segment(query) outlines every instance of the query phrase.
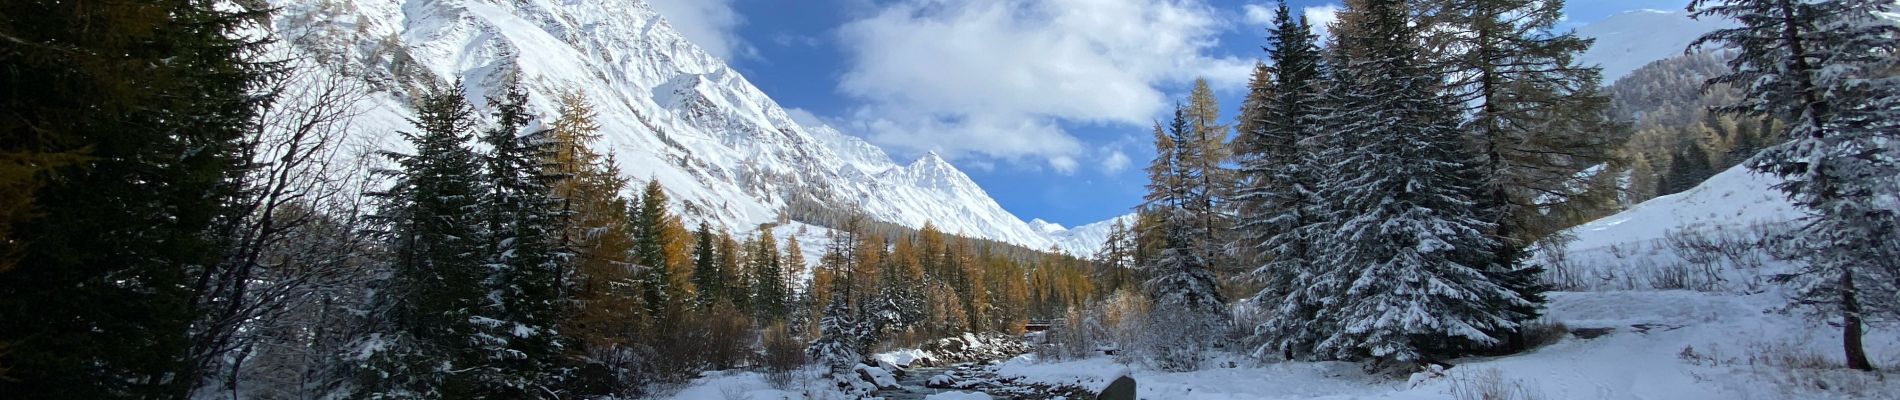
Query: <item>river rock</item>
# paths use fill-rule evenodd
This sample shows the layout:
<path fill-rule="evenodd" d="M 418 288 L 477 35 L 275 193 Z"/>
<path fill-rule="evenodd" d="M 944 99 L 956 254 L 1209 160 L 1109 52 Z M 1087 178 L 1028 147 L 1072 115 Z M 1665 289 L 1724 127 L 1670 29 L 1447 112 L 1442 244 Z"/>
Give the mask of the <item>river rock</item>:
<path fill-rule="evenodd" d="M 855 369 L 859 376 L 863 380 L 872 384 L 877 388 L 884 389 L 901 388 L 897 379 L 888 372 L 880 368 L 876 367 L 867 366 L 860 364 Z"/>
<path fill-rule="evenodd" d="M 925 386 L 929 388 L 946 389 L 955 388 L 958 382 L 951 376 L 947 374 L 939 374 L 931 377 L 926 381 Z"/>
<path fill-rule="evenodd" d="M 1132 378 L 1127 376 L 1123 376 L 1115 380 L 1096 397 L 1097 400 L 1136 400 L 1136 381 Z"/>

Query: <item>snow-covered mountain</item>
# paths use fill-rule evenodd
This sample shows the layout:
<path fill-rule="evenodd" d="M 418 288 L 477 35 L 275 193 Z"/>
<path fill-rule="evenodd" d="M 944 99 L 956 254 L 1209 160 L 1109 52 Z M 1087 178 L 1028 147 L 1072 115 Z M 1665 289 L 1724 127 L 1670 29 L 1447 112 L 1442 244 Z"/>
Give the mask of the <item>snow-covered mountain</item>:
<path fill-rule="evenodd" d="M 1636 10 L 1617 14 L 1577 29 L 1577 35 L 1597 39 L 1593 46 L 1581 55 L 1580 60 L 1585 65 L 1595 64 L 1603 67 L 1603 83 L 1607 85 L 1650 62 L 1682 55 L 1688 45 L 1705 33 L 1732 26 L 1733 21 L 1715 18 L 1692 19 L 1684 11 Z"/>
<path fill-rule="evenodd" d="M 1088 257 L 1097 253 L 1104 243 L 1116 222 L 1120 222 L 1126 227 L 1132 227 L 1135 221 L 1136 215 L 1131 213 L 1120 216 L 1072 228 L 1066 228 L 1056 224 L 1044 224 L 1046 235 L 1054 244 L 1058 248 L 1073 255 L 1084 257 Z M 1038 219 L 1032 223 L 1042 221 Z"/>
<path fill-rule="evenodd" d="M 646 2 L 636 0 L 268 0 L 281 10 L 270 25 L 297 53 L 315 59 L 329 71 L 365 85 L 371 94 L 354 126 L 371 143 L 400 148 L 395 131 L 408 129 L 406 100 L 431 83 L 448 83 L 459 77 L 468 98 L 480 108 L 509 76 L 516 76 L 530 93 L 532 110 L 552 119 L 561 93 L 574 93 L 588 98 L 596 108 L 604 137 L 601 145 L 635 181 L 659 180 L 688 219 L 710 221 L 742 231 L 777 219 L 790 203 L 816 204 L 830 210 L 859 209 L 878 220 L 919 227 L 928 221 L 948 232 L 1042 248 L 1053 243 L 1039 231 L 1005 210 L 963 173 L 934 153 L 900 166 L 876 146 L 826 126 L 805 126 L 794 121 L 781 106 L 730 66 L 684 38 Z"/>

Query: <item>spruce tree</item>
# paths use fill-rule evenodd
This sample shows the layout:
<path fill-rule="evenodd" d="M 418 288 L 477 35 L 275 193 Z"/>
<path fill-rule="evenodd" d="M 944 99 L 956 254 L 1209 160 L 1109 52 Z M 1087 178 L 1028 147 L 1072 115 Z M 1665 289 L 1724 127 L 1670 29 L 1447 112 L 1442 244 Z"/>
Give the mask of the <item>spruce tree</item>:
<path fill-rule="evenodd" d="M 200 1 L 105 2 L 10 1 L 0 6 L 0 38 L 0 109 L 7 110 L 0 118 L 0 294 L 0 392 L 11 398 L 184 398 L 201 385 L 202 369 L 224 350 L 202 340 L 225 329 L 204 317 L 223 300 L 209 282 L 244 282 L 217 264 L 225 248 L 224 228 L 244 216 L 234 200 L 246 194 L 237 179 L 250 168 L 248 133 L 255 131 L 259 107 L 271 97 L 258 92 L 277 73 L 277 65 L 257 62 L 262 46 L 248 32 L 266 13 Z"/>
<path fill-rule="evenodd" d="M 479 321 L 485 324 L 488 357 L 487 382 L 490 396 L 519 398 L 551 396 L 563 377 L 559 370 L 564 337 L 553 327 L 565 317 L 565 301 L 561 288 L 568 255 L 556 247 L 562 217 L 548 184 L 556 177 L 544 162 L 551 148 L 544 130 L 522 134 L 532 117 L 527 109 L 528 96 L 513 79 L 500 98 L 490 99 L 495 125 L 483 133 L 481 139 L 491 150 L 484 158 L 486 186 L 480 205 L 487 220 L 489 273 L 485 281 L 492 303 L 486 306 Z"/>
<path fill-rule="evenodd" d="M 858 335 L 858 322 L 854 320 L 846 299 L 842 296 L 833 295 L 827 303 L 818 322 L 818 337 L 806 349 L 807 356 L 820 365 L 829 367 L 834 377 L 847 377 L 851 372 L 851 368 L 861 360 L 861 355 L 857 352 L 856 339 Z"/>
<path fill-rule="evenodd" d="M 1542 267 L 1523 265 L 1531 242 L 1574 224 L 1576 216 L 1590 214 L 1598 199 L 1618 195 L 1613 191 L 1589 191 L 1590 168 L 1602 168 L 1612 159 L 1611 150 L 1627 138 L 1626 130 L 1611 121 L 1609 97 L 1600 91 L 1600 68 L 1584 65 L 1576 59 L 1593 41 L 1555 28 L 1563 20 L 1563 0 L 1423 0 L 1414 3 L 1436 71 L 1449 78 L 1448 94 L 1455 103 L 1464 105 L 1462 127 L 1479 153 L 1474 166 L 1484 179 L 1474 189 L 1480 218 L 1492 225 L 1486 232 L 1496 243 L 1495 270 L 1485 271 L 1534 304 L 1514 312 L 1529 320 L 1539 315 L 1544 285 L 1535 281 Z M 1502 279 L 1508 275 L 1533 279 Z"/>
<path fill-rule="evenodd" d="M 1736 51 L 1729 73 L 1710 80 L 1710 85 L 1729 84 L 1741 86 L 1744 96 L 1739 102 L 1716 109 L 1727 113 L 1776 118 L 1789 123 L 1785 141 L 1771 146 L 1747 163 L 1751 169 L 1784 178 L 1776 187 L 1809 213 L 1788 244 L 1794 258 L 1806 262 L 1798 271 L 1774 278 L 1795 288 L 1794 305 L 1808 306 L 1825 316 L 1839 316 L 1847 368 L 1873 370 L 1862 344 L 1863 321 L 1870 317 L 1893 317 L 1900 314 L 1900 266 L 1893 261 L 1900 251 L 1895 239 L 1900 227 L 1895 208 L 1896 176 L 1900 176 L 1900 151 L 1893 146 L 1900 138 L 1900 86 L 1893 81 L 1894 55 L 1900 48 L 1900 28 L 1879 14 L 1893 10 L 1891 0 L 1695 0 L 1689 5 L 1695 17 L 1724 17 L 1736 20 L 1741 26 L 1707 33 L 1691 47 L 1718 43 Z"/>
<path fill-rule="evenodd" d="M 1150 183 L 1146 206 L 1163 215 L 1162 223 L 1149 234 L 1158 234 L 1162 240 L 1162 246 L 1152 265 L 1144 266 L 1153 276 L 1142 285 L 1154 307 L 1147 325 L 1149 340 L 1141 346 L 1149 361 L 1164 370 L 1181 371 L 1197 369 L 1205 353 L 1215 346 L 1227 327 L 1226 306 L 1208 262 L 1210 248 L 1205 223 L 1209 220 L 1192 207 L 1205 203 L 1208 193 L 1200 174 L 1207 172 L 1198 161 L 1195 127 L 1190 123 L 1189 108 L 1177 108 L 1165 135 L 1157 135 L 1157 158 L 1150 170 L 1156 179 Z"/>
<path fill-rule="evenodd" d="M 1321 183 L 1321 196 L 1332 202 L 1339 229 L 1319 239 L 1315 285 L 1326 292 L 1316 294 L 1330 315 L 1329 326 L 1307 327 L 1328 332 L 1313 350 L 1321 358 L 1372 359 L 1381 366 L 1401 366 L 1429 361 L 1460 349 L 1481 348 L 1501 342 L 1494 332 L 1512 332 L 1521 316 L 1511 311 L 1527 304 L 1519 295 L 1493 281 L 1487 272 L 1497 267 L 1493 252 L 1497 244 L 1484 233 L 1492 227 L 1475 214 L 1472 188 L 1482 182 L 1469 165 L 1475 158 L 1458 130 L 1453 100 L 1440 95 L 1441 77 L 1419 62 L 1418 39 L 1403 3 L 1396 0 L 1370 0 L 1354 11 L 1365 25 L 1338 32 L 1336 46 L 1337 108 L 1327 118 L 1340 121 L 1336 148 L 1340 157 L 1327 159 L 1328 177 Z"/>
<path fill-rule="evenodd" d="M 629 213 L 633 216 L 634 246 L 632 250 L 634 261 L 639 269 L 639 277 L 642 300 L 650 319 L 657 326 L 666 326 L 665 320 L 671 317 L 677 302 L 686 300 L 679 295 L 683 288 L 675 287 L 665 251 L 665 245 L 672 241 L 669 225 L 676 222 L 666 209 L 667 196 L 657 180 L 650 180 Z"/>
<path fill-rule="evenodd" d="M 1325 85 L 1317 39 L 1303 16 L 1296 21 L 1284 1 L 1276 11 L 1276 24 L 1269 32 L 1267 53 L 1275 66 L 1269 80 L 1261 83 L 1265 95 L 1250 124 L 1253 130 L 1241 132 L 1242 139 L 1253 144 L 1237 157 L 1243 184 L 1236 189 L 1236 202 L 1247 206 L 1240 219 L 1237 248 L 1259 263 L 1252 273 L 1264 286 L 1251 300 L 1268 311 L 1268 317 L 1254 332 L 1264 344 L 1284 357 L 1306 356 L 1318 338 L 1310 327 L 1320 316 L 1321 304 L 1301 288 L 1312 287 L 1313 241 L 1329 230 L 1315 185 L 1319 166 L 1322 103 Z"/>
<path fill-rule="evenodd" d="M 384 203 L 377 218 L 385 223 L 391 264 L 390 271 L 369 313 L 371 335 L 358 347 L 368 350 L 358 377 L 363 396 L 389 398 L 461 398 L 483 396 L 479 368 L 487 365 L 487 355 L 477 345 L 484 332 L 475 322 L 486 303 L 486 233 L 481 211 L 480 159 L 467 145 L 474 127 L 473 112 L 457 89 L 437 87 L 419 99 L 413 124 L 420 132 L 403 132 L 415 149 L 414 154 L 389 154 L 400 167 L 395 185 L 386 192 L 376 194 Z"/>
<path fill-rule="evenodd" d="M 752 271 L 752 307 L 755 316 L 763 321 L 783 321 L 789 314 L 790 293 L 787 283 L 788 281 L 775 237 L 770 229 L 760 229 L 759 237 L 748 246 L 749 255 L 747 259 L 750 264 L 749 270 Z"/>
<path fill-rule="evenodd" d="M 693 283 L 698 291 L 695 300 L 697 306 L 704 308 L 710 307 L 716 302 L 724 299 L 723 288 L 723 279 L 718 267 L 719 260 L 715 252 L 714 238 L 709 223 L 702 222 L 695 233 Z"/>
<path fill-rule="evenodd" d="M 1677 144 L 1677 150 L 1673 157 L 1668 169 L 1660 181 L 1656 193 L 1659 196 L 1679 193 L 1695 187 L 1715 173 L 1709 161 L 1708 152 L 1704 150 L 1702 145 L 1693 140 L 1684 140 Z"/>
<path fill-rule="evenodd" d="M 749 283 L 748 272 L 741 260 L 743 255 L 741 244 L 735 240 L 729 231 L 723 229 L 719 232 L 717 245 L 715 247 L 716 263 L 721 296 L 716 299 L 737 310 L 747 310 L 750 306 L 752 289 Z"/>

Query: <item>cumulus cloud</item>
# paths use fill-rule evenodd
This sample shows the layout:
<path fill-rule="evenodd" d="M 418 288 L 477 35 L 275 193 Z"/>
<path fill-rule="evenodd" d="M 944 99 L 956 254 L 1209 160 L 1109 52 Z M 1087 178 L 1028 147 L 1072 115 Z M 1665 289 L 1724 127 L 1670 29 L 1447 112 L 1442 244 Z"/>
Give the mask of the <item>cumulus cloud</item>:
<path fill-rule="evenodd" d="M 1245 22 L 1255 25 L 1270 25 L 1275 23 L 1275 8 L 1264 4 L 1244 4 L 1243 9 Z"/>
<path fill-rule="evenodd" d="M 1341 10 L 1340 5 L 1330 4 L 1320 6 L 1304 7 L 1302 11 L 1308 21 L 1313 27 L 1316 34 L 1323 40 L 1330 37 L 1330 26 L 1338 20 L 1338 14 Z"/>
<path fill-rule="evenodd" d="M 849 117 L 872 141 L 903 151 L 935 150 L 947 157 L 970 155 L 1010 161 L 1042 160 L 1057 171 L 1074 171 L 1080 157 L 1099 157 L 1061 127 L 1066 123 L 1146 124 L 1172 102 L 1158 87 L 1204 77 L 1221 87 L 1242 85 L 1252 66 L 1246 59 L 1208 56 L 1224 26 L 1213 10 L 1196 0 L 904 0 L 884 6 L 840 27 L 838 42 L 848 57 L 838 90 L 862 102 Z"/>
<path fill-rule="evenodd" d="M 1327 5 L 1303 7 L 1299 12 L 1305 16 L 1316 32 L 1322 39 L 1329 37 L 1329 26 L 1338 19 L 1337 14 L 1342 7 L 1336 4 L 1325 4 Z M 1276 11 L 1277 5 L 1261 4 L 1244 4 L 1242 8 L 1245 22 L 1254 25 L 1266 26 L 1276 23 Z"/>
<path fill-rule="evenodd" d="M 1125 170 L 1130 166 L 1132 160 L 1125 152 L 1118 150 L 1111 150 L 1108 154 L 1102 161 L 1102 173 L 1112 175 Z"/>
<path fill-rule="evenodd" d="M 738 36 L 736 29 L 745 22 L 744 17 L 732 8 L 732 0 L 648 0 L 647 2 L 678 31 L 689 40 L 709 53 L 727 60 L 742 56 L 750 57 L 756 54 L 755 50 Z"/>

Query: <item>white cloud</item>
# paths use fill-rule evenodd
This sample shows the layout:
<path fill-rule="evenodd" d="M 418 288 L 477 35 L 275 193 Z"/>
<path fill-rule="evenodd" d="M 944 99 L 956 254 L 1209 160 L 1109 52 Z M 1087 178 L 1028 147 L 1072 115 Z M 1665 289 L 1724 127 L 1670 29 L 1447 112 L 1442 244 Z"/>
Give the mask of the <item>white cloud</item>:
<path fill-rule="evenodd" d="M 1109 151 L 1109 155 L 1102 160 L 1102 172 L 1108 175 L 1112 175 L 1125 170 L 1130 166 L 1132 160 L 1125 152 L 1118 150 Z"/>
<path fill-rule="evenodd" d="M 1337 21 L 1337 15 L 1343 6 L 1336 4 L 1324 4 L 1326 5 L 1304 7 L 1294 16 L 1304 15 L 1308 23 L 1312 25 L 1315 32 L 1322 39 L 1328 38 L 1330 25 Z M 1276 13 L 1278 5 L 1256 4 L 1246 4 L 1242 6 L 1245 22 L 1255 25 L 1269 26 L 1277 22 Z"/>
<path fill-rule="evenodd" d="M 1057 171 L 1074 170 L 1078 157 L 1097 156 L 1060 126 L 1065 122 L 1128 124 L 1142 127 L 1172 102 L 1158 87 L 1205 76 L 1218 86 L 1242 85 L 1252 67 L 1250 60 L 1208 56 L 1223 28 L 1221 18 L 1198 0 L 904 0 L 867 14 L 839 28 L 839 44 L 849 57 L 838 90 L 864 103 L 851 113 L 852 123 L 873 141 L 901 151 L 935 150 L 947 157 L 967 155 L 1014 161 L 1044 160 Z"/>
<path fill-rule="evenodd" d="M 1310 25 L 1311 24 L 1316 34 L 1320 37 L 1323 43 L 1330 36 L 1330 28 L 1338 19 L 1338 14 L 1341 10 L 1340 5 L 1330 4 L 1319 6 L 1305 7 L 1301 10 Z"/>
<path fill-rule="evenodd" d="M 1049 158 L 1049 165 L 1058 172 L 1066 175 L 1071 174 L 1079 167 L 1079 163 L 1074 157 L 1063 155 Z"/>
<path fill-rule="evenodd" d="M 1276 8 L 1261 4 L 1247 4 L 1242 6 L 1244 14 L 1244 19 L 1246 23 L 1257 25 L 1270 25 L 1276 22 L 1275 15 Z"/>
<path fill-rule="evenodd" d="M 739 37 L 736 31 L 739 26 L 745 23 L 744 17 L 731 8 L 732 0 L 648 0 L 647 2 L 678 31 L 689 40 L 709 53 L 730 61 L 736 56 L 753 56 L 757 51 Z"/>
<path fill-rule="evenodd" d="M 822 44 L 822 40 L 818 37 L 799 34 L 781 32 L 773 35 L 772 40 L 774 43 L 782 47 L 816 47 Z"/>

